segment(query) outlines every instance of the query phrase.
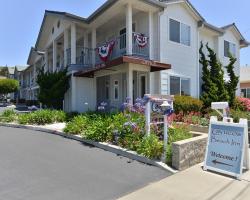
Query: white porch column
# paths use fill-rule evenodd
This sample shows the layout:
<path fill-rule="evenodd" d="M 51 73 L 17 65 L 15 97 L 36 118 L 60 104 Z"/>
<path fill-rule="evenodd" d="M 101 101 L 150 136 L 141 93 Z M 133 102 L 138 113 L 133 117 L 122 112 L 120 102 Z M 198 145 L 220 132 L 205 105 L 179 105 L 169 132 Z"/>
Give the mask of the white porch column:
<path fill-rule="evenodd" d="M 73 73 L 71 76 L 71 110 L 72 112 L 76 111 L 76 77 L 74 77 Z"/>
<path fill-rule="evenodd" d="M 69 47 L 69 33 L 68 29 L 65 29 L 64 32 L 64 67 L 66 68 L 68 63 L 66 62 L 68 61 L 67 54 L 67 50 Z"/>
<path fill-rule="evenodd" d="M 56 70 L 57 65 L 56 67 L 57 64 L 57 41 L 55 40 L 53 40 L 53 72 L 57 71 Z"/>
<path fill-rule="evenodd" d="M 149 56 L 150 60 L 153 60 L 154 56 L 153 53 L 154 55 L 153 47 L 154 49 L 154 34 L 153 29 L 154 31 L 154 25 L 153 14 L 150 10 L 149 13 L 148 17 L 149 25 Z"/>
<path fill-rule="evenodd" d="M 133 47 L 132 36 L 133 36 L 132 29 L 132 6 L 129 2 L 129 4 L 127 4 L 126 11 L 126 47 L 127 55 L 132 55 L 133 51 Z"/>
<path fill-rule="evenodd" d="M 45 52 L 45 57 L 44 55 L 45 63 L 44 71 L 47 72 L 49 67 L 48 58 L 48 49 L 46 49 Z"/>
<path fill-rule="evenodd" d="M 133 103 L 133 71 L 131 67 L 130 67 L 128 63 L 127 78 L 127 98 L 128 96 L 131 100 L 131 103 Z"/>
<path fill-rule="evenodd" d="M 73 24 L 71 26 L 71 64 L 76 64 L 76 26 L 77 25 Z"/>
<path fill-rule="evenodd" d="M 95 65 L 95 58 L 96 52 L 95 54 L 96 42 L 96 29 L 93 29 L 91 33 L 92 42 L 92 46 L 91 46 L 93 50 L 92 57 L 92 64 Z"/>
<path fill-rule="evenodd" d="M 34 64 L 33 75 L 33 85 L 37 84 L 36 83 L 36 70 L 37 66 L 36 68 L 36 63 Z"/>

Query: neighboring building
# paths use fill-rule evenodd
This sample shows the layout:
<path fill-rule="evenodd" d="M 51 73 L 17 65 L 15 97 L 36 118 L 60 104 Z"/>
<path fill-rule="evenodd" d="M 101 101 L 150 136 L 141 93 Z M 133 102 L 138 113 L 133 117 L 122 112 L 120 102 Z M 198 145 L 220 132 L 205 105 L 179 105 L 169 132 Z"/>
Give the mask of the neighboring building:
<path fill-rule="evenodd" d="M 200 97 L 201 75 L 201 68 L 199 62 L 199 52 L 200 42 L 208 43 L 211 48 L 213 48 L 224 65 L 228 63 L 228 54 L 229 50 L 237 59 L 236 68 L 236 74 L 240 75 L 240 49 L 249 45 L 237 28 L 234 23 L 220 28 L 214 26 L 206 22 L 189 1 L 175 0 L 158 1 L 154 0 L 109 0 L 88 18 L 84 18 L 63 12 L 51 11 L 46 11 L 35 47 L 31 49 L 28 61 L 29 68 L 24 71 L 23 78 L 28 84 L 29 91 L 37 91 L 38 87 L 33 85 L 36 78 L 37 68 L 43 68 L 47 71 L 57 71 L 67 67 L 70 78 L 70 88 L 65 95 L 65 111 L 75 111 L 82 112 L 95 109 L 103 101 L 107 102 L 110 108 L 119 107 L 126 97 L 130 97 L 133 101 L 138 97 L 142 97 L 147 93 L 155 94 L 188 95 L 195 97 Z M 35 94 L 26 95 L 27 98 L 35 98 Z M 236 93 L 240 95 L 240 90 Z M 227 73 L 224 78 L 227 79 Z"/>
<path fill-rule="evenodd" d="M 15 95 L 15 99 L 22 100 L 24 101 L 25 100 L 29 98 L 26 96 L 25 88 L 26 89 L 24 82 L 26 81 L 24 77 L 25 70 L 26 70 L 28 66 L 16 66 L 14 71 L 14 75 L 15 79 L 19 81 L 19 85 L 20 89 L 19 90 Z"/>
<path fill-rule="evenodd" d="M 241 96 L 246 98 L 250 98 L 250 67 L 248 66 L 244 67 L 241 67 L 240 72 L 241 70 L 240 77 L 240 84 L 241 92 Z"/>

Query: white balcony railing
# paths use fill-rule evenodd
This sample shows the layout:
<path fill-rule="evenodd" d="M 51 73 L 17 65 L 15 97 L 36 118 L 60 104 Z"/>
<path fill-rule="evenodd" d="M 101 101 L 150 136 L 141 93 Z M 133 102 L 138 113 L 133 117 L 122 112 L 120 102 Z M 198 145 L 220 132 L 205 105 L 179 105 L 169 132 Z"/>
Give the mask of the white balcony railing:
<path fill-rule="evenodd" d="M 73 65 L 71 62 L 71 48 L 67 49 L 67 65 L 71 67 L 75 66 L 74 69 L 76 68 L 80 68 L 81 69 L 94 67 L 97 65 L 103 64 L 105 63 L 101 60 L 99 55 L 96 49 L 87 48 L 85 47 L 77 46 L 76 53 L 76 64 Z M 98 46 L 102 46 L 109 43 L 110 42 L 115 42 L 112 52 L 109 56 L 108 61 L 110 61 L 120 57 L 126 55 L 126 34 L 123 34 L 119 36 L 110 40 L 99 44 Z M 150 58 L 149 57 L 149 45 L 147 44 L 146 46 L 142 47 L 139 46 L 133 36 L 133 46 L 132 53 L 133 51 L 133 56 L 140 57 L 146 59 Z M 93 63 L 92 59 L 93 53 L 95 56 L 95 63 Z"/>

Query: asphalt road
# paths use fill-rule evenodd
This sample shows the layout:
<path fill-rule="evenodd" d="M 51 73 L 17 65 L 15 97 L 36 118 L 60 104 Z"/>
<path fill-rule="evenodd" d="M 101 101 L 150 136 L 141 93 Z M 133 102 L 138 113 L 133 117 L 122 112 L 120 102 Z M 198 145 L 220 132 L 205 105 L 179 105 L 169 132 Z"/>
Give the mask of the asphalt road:
<path fill-rule="evenodd" d="M 26 130 L 0 127 L 0 199 L 3 200 L 111 200 L 123 196 L 149 184 L 164 178 L 172 174 L 158 168 L 127 159 L 94 147 L 88 146 L 76 141 L 67 139 L 60 136 Z"/>

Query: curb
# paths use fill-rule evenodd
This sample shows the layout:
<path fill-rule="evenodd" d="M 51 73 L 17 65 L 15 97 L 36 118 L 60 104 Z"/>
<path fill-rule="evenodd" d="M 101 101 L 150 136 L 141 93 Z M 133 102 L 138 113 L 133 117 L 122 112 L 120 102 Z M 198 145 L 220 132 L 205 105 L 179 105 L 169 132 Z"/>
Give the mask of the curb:
<path fill-rule="evenodd" d="M 113 153 L 121 156 L 126 157 L 132 160 L 134 160 L 150 165 L 155 166 L 164 170 L 170 172 L 174 174 L 178 172 L 178 171 L 173 169 L 164 163 L 159 161 L 149 159 L 143 156 L 137 154 L 136 152 L 125 149 L 118 146 L 117 146 L 102 142 L 97 142 L 89 140 L 87 140 L 78 135 L 67 134 L 61 131 L 53 130 L 46 128 L 39 127 L 30 125 L 23 125 L 7 123 L 0 123 L 0 126 L 6 127 L 17 128 L 25 129 L 47 133 L 48 133 L 64 137 L 70 139 L 85 143 L 96 147 Z"/>

